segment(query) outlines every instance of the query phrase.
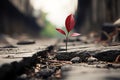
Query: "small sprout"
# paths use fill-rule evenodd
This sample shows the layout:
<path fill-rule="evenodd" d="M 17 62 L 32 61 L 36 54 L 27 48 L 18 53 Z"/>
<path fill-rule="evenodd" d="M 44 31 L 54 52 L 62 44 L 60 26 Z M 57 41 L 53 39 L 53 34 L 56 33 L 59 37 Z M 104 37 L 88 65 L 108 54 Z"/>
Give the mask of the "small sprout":
<path fill-rule="evenodd" d="M 67 50 L 67 44 L 69 37 L 69 33 L 70 35 L 70 36 L 75 37 L 75 36 L 79 36 L 81 34 L 77 33 L 74 33 L 70 34 L 70 31 L 74 28 L 75 22 L 74 18 L 72 14 L 70 14 L 66 19 L 65 24 L 67 32 L 66 34 L 65 31 L 61 29 L 57 28 L 55 29 L 66 37 L 66 52 Z"/>

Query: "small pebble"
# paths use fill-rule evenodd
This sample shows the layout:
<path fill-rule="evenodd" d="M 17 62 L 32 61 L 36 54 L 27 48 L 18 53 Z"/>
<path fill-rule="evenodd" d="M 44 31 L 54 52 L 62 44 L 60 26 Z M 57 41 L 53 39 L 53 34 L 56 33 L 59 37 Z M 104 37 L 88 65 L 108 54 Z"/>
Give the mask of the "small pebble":
<path fill-rule="evenodd" d="M 120 63 L 120 55 L 118 55 L 115 60 L 116 63 Z"/>
<path fill-rule="evenodd" d="M 98 61 L 98 59 L 94 57 L 92 57 L 92 56 L 88 58 L 87 61 L 87 62 L 91 62 Z"/>
<path fill-rule="evenodd" d="M 0 48 L 17 48 L 17 47 L 12 45 L 9 45 L 5 46 Z"/>
<path fill-rule="evenodd" d="M 70 60 L 72 63 L 79 63 L 83 61 L 79 58 L 81 57 L 75 57 Z"/>
<path fill-rule="evenodd" d="M 13 55 L 9 55 L 4 58 L 8 58 L 13 59 L 15 57 Z"/>
<path fill-rule="evenodd" d="M 22 74 L 21 76 L 17 77 L 17 79 L 15 80 L 26 80 L 27 76 L 27 74 Z"/>
<path fill-rule="evenodd" d="M 72 69 L 71 65 L 65 65 L 61 67 L 61 70 L 64 71 L 68 71 Z"/>
<path fill-rule="evenodd" d="M 25 40 L 17 42 L 17 45 L 26 45 L 31 44 L 35 44 L 35 41 L 33 40 Z"/>
<path fill-rule="evenodd" d="M 55 69 L 42 69 L 41 71 L 36 74 L 36 77 L 40 78 L 41 77 L 44 79 L 46 79 L 53 75 L 53 74 L 55 71 Z"/>
<path fill-rule="evenodd" d="M 55 76 L 55 77 L 60 79 L 62 77 L 62 73 L 60 68 L 59 70 L 56 71 Z"/>

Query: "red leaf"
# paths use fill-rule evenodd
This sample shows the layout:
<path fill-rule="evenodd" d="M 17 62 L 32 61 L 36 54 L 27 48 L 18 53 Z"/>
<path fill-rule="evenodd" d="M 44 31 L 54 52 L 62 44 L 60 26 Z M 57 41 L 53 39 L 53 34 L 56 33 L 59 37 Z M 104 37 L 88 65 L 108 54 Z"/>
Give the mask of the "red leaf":
<path fill-rule="evenodd" d="M 56 28 L 57 31 L 64 35 L 66 35 L 66 34 L 62 29 Z"/>
<path fill-rule="evenodd" d="M 72 14 L 70 14 L 66 19 L 65 24 L 67 31 L 70 32 L 73 28 L 75 24 L 75 22 L 74 18 Z"/>
<path fill-rule="evenodd" d="M 78 33 L 72 33 L 71 36 L 73 37 L 81 35 Z"/>

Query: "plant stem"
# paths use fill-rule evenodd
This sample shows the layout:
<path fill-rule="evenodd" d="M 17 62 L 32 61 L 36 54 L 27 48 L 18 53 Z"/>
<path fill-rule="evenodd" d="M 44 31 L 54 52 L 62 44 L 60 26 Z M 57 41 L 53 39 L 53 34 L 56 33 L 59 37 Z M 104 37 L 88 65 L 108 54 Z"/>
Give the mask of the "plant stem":
<path fill-rule="evenodd" d="M 67 51 L 67 36 L 66 38 L 66 53 Z"/>
<path fill-rule="evenodd" d="M 69 32 L 66 36 L 66 53 L 67 51 L 68 42 L 67 44 L 68 41 L 68 36 Z"/>

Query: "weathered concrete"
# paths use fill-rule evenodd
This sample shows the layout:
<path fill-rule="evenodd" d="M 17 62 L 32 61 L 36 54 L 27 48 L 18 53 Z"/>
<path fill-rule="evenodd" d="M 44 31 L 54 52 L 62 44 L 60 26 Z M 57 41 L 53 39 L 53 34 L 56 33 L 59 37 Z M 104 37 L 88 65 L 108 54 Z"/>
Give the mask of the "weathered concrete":
<path fill-rule="evenodd" d="M 7 46 L 9 45 L 7 45 L 3 44 L 5 45 L 0 45 L 1 49 L 0 47 L 0 65 L 4 64 L 5 63 L 10 63 L 14 61 L 18 61 L 22 60 L 23 57 L 30 57 L 37 52 L 43 50 L 48 46 L 52 45 L 57 41 L 53 39 L 51 39 L 53 40 L 49 39 L 49 43 L 47 40 L 37 40 L 35 44 L 27 45 L 16 45 L 17 42 L 13 42 L 12 44 L 18 48 L 1 48 Z"/>
<path fill-rule="evenodd" d="M 104 62 L 105 61 L 98 61 L 94 62 L 85 62 L 69 65 L 64 65 L 68 67 L 65 68 L 63 65 L 62 70 L 63 70 L 62 73 L 64 77 L 60 80 L 119 80 L 120 78 L 120 64 Z M 58 57 L 60 58 L 60 56 L 65 60 L 66 56 L 68 59 L 66 60 L 69 60 L 74 57 L 79 56 L 80 58 L 80 59 L 84 56 L 89 53 L 91 55 L 95 56 L 97 54 L 110 54 L 105 58 L 108 59 L 107 57 L 110 55 L 119 54 L 120 50 L 120 45 L 113 46 L 109 46 L 105 47 L 100 45 L 93 44 L 73 43 L 69 43 L 68 50 L 67 54 L 64 50 L 65 49 L 64 44 L 65 43 L 59 43 L 61 44 L 57 44 L 60 46 L 61 50 L 57 52 Z M 28 45 L 19 45 L 13 44 L 18 48 L 0 48 L 0 63 L 1 65 L 5 63 L 10 63 L 14 61 L 19 61 L 24 57 L 29 57 L 33 55 L 35 53 L 41 50 L 43 50 L 48 46 L 54 44 L 55 44 L 56 40 L 39 40 L 41 41 L 36 41 L 36 44 Z M 85 54 L 85 55 L 82 54 L 86 53 Z M 105 56 L 103 55 L 102 55 L 103 57 Z M 63 48 L 63 52 L 62 50 Z"/>
<path fill-rule="evenodd" d="M 96 68 L 95 65 L 90 65 L 82 63 L 78 64 L 74 64 L 70 66 L 71 68 L 71 70 L 67 72 L 63 73 L 66 74 L 67 74 L 65 79 L 63 80 L 120 80 L 120 76 L 119 72 L 120 74 L 120 69 L 116 69 L 110 68 L 112 69 L 104 68 Z"/>

